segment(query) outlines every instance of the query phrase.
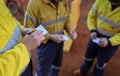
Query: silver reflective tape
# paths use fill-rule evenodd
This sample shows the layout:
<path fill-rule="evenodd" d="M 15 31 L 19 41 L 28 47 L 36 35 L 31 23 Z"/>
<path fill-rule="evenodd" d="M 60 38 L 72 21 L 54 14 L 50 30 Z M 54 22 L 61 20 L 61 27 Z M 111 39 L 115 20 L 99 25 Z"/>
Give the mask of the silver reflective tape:
<path fill-rule="evenodd" d="M 8 42 L 2 50 L 0 50 L 0 54 L 1 54 L 12 48 L 17 44 L 17 41 L 19 40 L 20 37 L 20 30 L 19 27 L 17 25 L 12 36 L 11 36 L 10 40 Z M 13 38 L 13 37 L 15 37 Z M 14 39 L 15 38 L 15 39 Z M 17 40 L 17 41 L 16 41 Z"/>
<path fill-rule="evenodd" d="M 25 15 L 26 20 L 30 20 L 32 23 L 37 24 L 37 20 L 34 18 L 33 18 L 30 16 L 26 14 Z"/>
<path fill-rule="evenodd" d="M 52 25 L 56 23 L 61 22 L 66 20 L 66 17 L 62 17 L 55 19 L 45 23 L 43 25 L 47 26 Z"/>
<path fill-rule="evenodd" d="M 118 24 L 110 20 L 109 20 L 106 18 L 102 16 L 98 16 L 99 19 L 113 27 L 120 28 L 120 24 Z"/>
<path fill-rule="evenodd" d="M 94 61 L 94 58 L 88 58 L 84 57 L 84 60 L 89 61 Z"/>
<path fill-rule="evenodd" d="M 62 34 L 63 32 L 63 30 L 53 33 L 50 34 Z"/>
<path fill-rule="evenodd" d="M 104 64 L 101 68 L 97 63 L 96 65 L 97 69 L 101 69 L 101 70 L 105 68 L 107 64 L 108 63 L 104 63 Z"/>
<path fill-rule="evenodd" d="M 52 68 L 55 69 L 60 70 L 62 68 L 57 66 L 52 65 Z"/>
<path fill-rule="evenodd" d="M 111 37 L 115 34 L 109 33 L 108 33 L 98 28 L 97 27 L 97 32 L 101 34 L 102 35 L 109 37 Z"/>
<path fill-rule="evenodd" d="M 38 76 L 36 72 L 35 75 L 36 76 Z"/>
<path fill-rule="evenodd" d="M 98 11 L 95 6 L 94 4 L 92 7 L 93 12 L 96 14 L 98 13 Z"/>

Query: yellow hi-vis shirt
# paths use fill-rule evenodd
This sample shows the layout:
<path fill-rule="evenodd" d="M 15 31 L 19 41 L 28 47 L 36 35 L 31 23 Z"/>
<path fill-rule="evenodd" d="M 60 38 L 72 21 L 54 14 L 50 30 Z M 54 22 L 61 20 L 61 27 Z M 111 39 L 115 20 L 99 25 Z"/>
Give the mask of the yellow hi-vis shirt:
<path fill-rule="evenodd" d="M 4 0 L 0 0 L 0 76 L 18 76 L 23 72 L 25 68 L 28 64 L 30 59 L 29 60 L 29 56 L 26 46 L 22 43 L 20 43 L 21 39 L 22 39 L 21 30 L 23 28 L 20 24 L 10 13 L 10 12 L 6 6 L 4 2 Z"/>
<path fill-rule="evenodd" d="M 39 24 L 43 24 L 43 26 L 47 29 L 48 33 L 45 38 L 45 41 L 42 43 L 46 43 L 49 40 L 50 34 L 56 33 L 60 34 L 62 33 L 64 29 L 68 32 L 73 29 L 71 25 L 71 22 L 70 15 L 66 9 L 65 4 L 64 2 L 59 2 L 58 7 L 56 8 L 53 3 L 49 0 L 30 0 L 29 5 L 28 3 L 27 11 L 26 11 L 24 23 L 25 27 L 36 28 Z"/>
<path fill-rule="evenodd" d="M 91 9 L 88 15 L 88 19 L 87 22 L 89 30 L 95 30 L 101 34 L 106 36 L 110 37 L 109 40 L 111 42 L 112 46 L 119 45 L 120 43 L 120 6 L 115 9 L 112 11 L 112 7 L 110 1 L 108 0 L 96 0 Z"/>

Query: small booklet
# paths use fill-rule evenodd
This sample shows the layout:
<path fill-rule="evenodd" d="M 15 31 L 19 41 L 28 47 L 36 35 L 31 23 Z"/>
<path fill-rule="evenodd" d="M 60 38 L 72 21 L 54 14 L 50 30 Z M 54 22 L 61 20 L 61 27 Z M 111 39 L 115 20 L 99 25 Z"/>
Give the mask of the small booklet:
<path fill-rule="evenodd" d="M 43 35 L 45 35 L 49 32 L 40 24 L 36 29 L 37 30 L 41 30 Z"/>
<path fill-rule="evenodd" d="M 61 34 L 61 35 L 64 41 L 65 40 L 69 40 L 71 39 L 67 36 L 63 34 Z"/>
<path fill-rule="evenodd" d="M 99 44 L 99 42 L 100 38 L 95 38 L 97 39 L 93 39 L 93 42 Z"/>

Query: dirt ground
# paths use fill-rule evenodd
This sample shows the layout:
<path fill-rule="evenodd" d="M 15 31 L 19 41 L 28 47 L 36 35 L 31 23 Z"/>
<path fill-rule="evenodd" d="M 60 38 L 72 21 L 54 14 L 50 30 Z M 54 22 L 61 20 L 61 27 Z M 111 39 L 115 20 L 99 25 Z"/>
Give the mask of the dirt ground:
<path fill-rule="evenodd" d="M 81 6 L 80 7 L 81 13 L 80 18 L 78 24 L 77 33 L 78 31 L 78 37 L 73 43 L 71 49 L 69 53 L 64 53 L 63 61 L 62 70 L 60 72 L 59 76 L 75 76 L 72 73 L 74 69 L 79 68 L 81 65 L 83 61 L 83 57 L 86 49 L 86 45 L 89 37 L 89 34 L 88 29 L 86 24 L 86 20 L 88 12 L 94 1 L 95 0 L 82 0 Z M 118 50 L 114 56 L 109 62 L 105 71 L 104 76 L 120 76 L 120 71 L 119 73 L 120 69 L 120 50 Z M 92 71 L 91 69 L 90 74 Z M 89 74 L 88 76 L 90 76 Z"/>
<path fill-rule="evenodd" d="M 81 6 L 80 7 L 81 13 L 78 24 L 77 30 L 78 34 L 78 37 L 75 41 L 74 39 L 71 49 L 69 53 L 64 53 L 63 59 L 62 68 L 60 72 L 59 76 L 75 76 L 72 73 L 74 72 L 72 71 L 78 68 L 80 68 L 81 65 L 83 61 L 83 57 L 86 49 L 86 45 L 89 37 L 89 32 L 86 24 L 86 20 L 88 12 L 94 1 L 95 0 L 82 0 Z M 120 69 L 120 50 L 118 50 L 114 56 L 109 62 L 105 71 L 104 76 L 120 76 L 120 71 L 119 73 Z M 33 74 L 35 71 L 37 66 L 36 65 L 36 55 L 35 51 L 32 55 L 34 69 Z M 91 75 L 92 70 L 91 68 L 90 73 Z M 88 76 L 90 76 L 89 74 Z"/>

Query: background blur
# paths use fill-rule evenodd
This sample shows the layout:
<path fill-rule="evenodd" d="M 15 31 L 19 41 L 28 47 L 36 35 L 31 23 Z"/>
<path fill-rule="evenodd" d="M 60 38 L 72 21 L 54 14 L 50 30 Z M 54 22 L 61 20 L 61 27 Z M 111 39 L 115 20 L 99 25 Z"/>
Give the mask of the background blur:
<path fill-rule="evenodd" d="M 77 30 L 78 34 L 78 38 L 75 40 L 73 42 L 71 49 L 69 53 L 64 53 L 63 64 L 62 69 L 60 73 L 60 76 L 75 76 L 72 74 L 74 69 L 79 68 L 80 68 L 80 66 L 83 62 L 83 58 L 86 48 L 87 42 L 89 38 L 89 33 L 86 22 L 88 13 L 91 7 L 95 0 L 82 0 L 82 2 L 80 6 L 80 18 L 79 18 Z M 119 72 L 120 68 L 120 49 L 119 49 L 114 56 L 109 62 L 105 71 L 104 76 L 120 76 L 120 70 Z M 88 75 L 89 76 L 90 76 L 90 75 L 92 71 L 92 68 L 90 72 Z"/>
<path fill-rule="evenodd" d="M 59 76 L 75 76 L 72 73 L 74 72 L 72 71 L 78 68 L 80 68 L 80 64 L 81 65 L 83 61 L 83 57 L 86 49 L 87 42 L 89 38 L 89 33 L 86 22 L 88 12 L 90 9 L 94 1 L 95 0 L 82 0 L 82 2 L 80 6 L 80 17 L 77 25 L 77 29 L 76 29 L 78 33 L 78 38 L 75 40 L 74 40 L 72 45 L 70 49 L 70 50 L 71 51 L 66 53 L 65 51 L 63 59 L 62 68 L 60 72 Z M 120 49 L 119 49 L 114 56 L 109 62 L 105 71 L 104 76 L 120 76 Z M 16 13 L 14 15 L 22 24 L 23 22 L 23 15 L 25 11 L 25 8 L 27 4 L 28 0 L 13 0 L 13 1 L 15 2 L 10 4 L 9 4 L 9 8 L 14 12 L 12 13 Z M 32 73 L 34 73 L 37 67 L 36 62 L 36 53 L 35 51 L 32 55 L 34 70 L 34 72 Z M 8 5 L 9 2 L 12 1 L 12 0 L 9 0 L 7 3 L 7 0 L 5 0 L 7 5 Z M 15 4 L 13 3 L 17 4 L 17 6 L 16 7 L 12 4 Z M 17 9 L 15 8 L 17 7 L 20 10 L 15 10 L 13 9 Z M 91 70 L 88 75 L 89 76 L 90 76 L 91 72 Z M 24 7 L 23 5 L 24 3 Z"/>

